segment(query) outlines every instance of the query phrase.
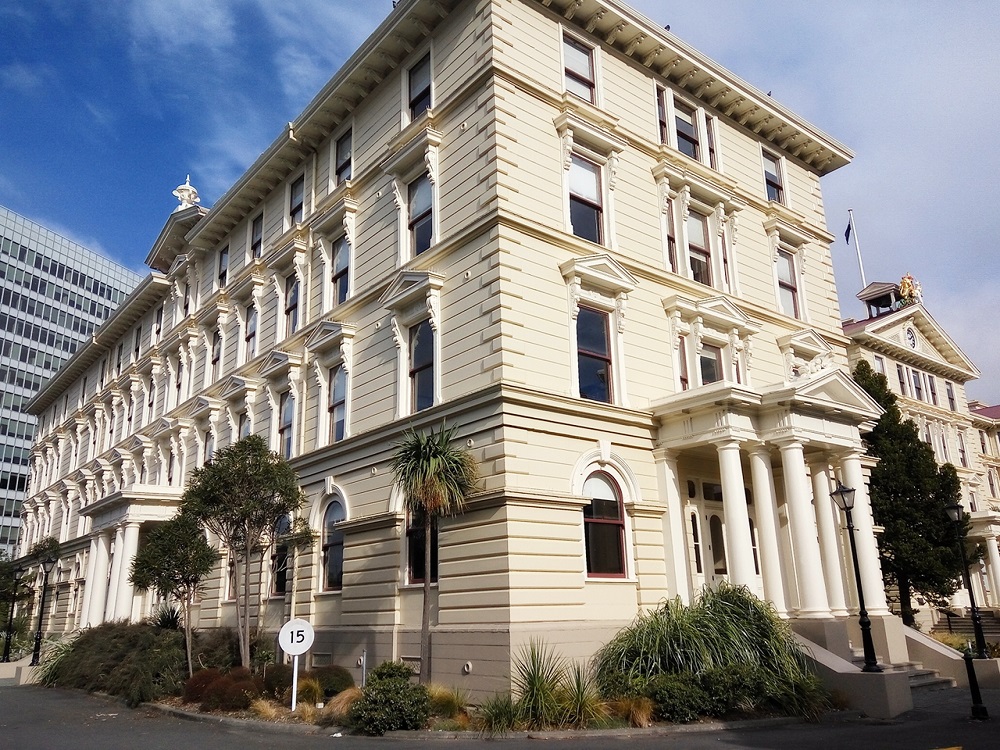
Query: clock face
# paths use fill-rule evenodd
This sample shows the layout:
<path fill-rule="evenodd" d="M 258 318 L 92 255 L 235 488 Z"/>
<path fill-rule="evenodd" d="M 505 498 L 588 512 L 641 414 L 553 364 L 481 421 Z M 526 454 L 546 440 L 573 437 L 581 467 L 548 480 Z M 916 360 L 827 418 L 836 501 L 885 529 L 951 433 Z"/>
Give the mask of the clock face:
<path fill-rule="evenodd" d="M 906 339 L 911 348 L 915 349 L 917 345 L 917 341 L 916 336 L 912 328 L 908 328 L 906 331 Z"/>

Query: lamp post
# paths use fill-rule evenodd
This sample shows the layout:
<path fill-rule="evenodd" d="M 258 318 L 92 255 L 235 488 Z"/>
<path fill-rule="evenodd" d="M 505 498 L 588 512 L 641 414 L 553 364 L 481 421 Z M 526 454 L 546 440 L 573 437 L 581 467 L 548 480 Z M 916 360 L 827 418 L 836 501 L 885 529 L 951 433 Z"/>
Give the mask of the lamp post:
<path fill-rule="evenodd" d="M 859 604 L 859 623 L 861 631 L 864 657 L 864 665 L 861 671 L 874 673 L 884 671 L 878 664 L 871 633 L 871 621 L 865 606 L 862 581 L 857 553 L 852 515 L 855 499 L 856 489 L 846 487 L 838 481 L 836 490 L 830 495 L 841 510 L 845 512 L 855 578 Z"/>
<path fill-rule="evenodd" d="M 959 503 L 948 505 L 945 509 L 954 525 L 957 542 L 959 546 L 962 562 L 962 568 L 964 584 L 968 592 L 978 653 L 977 658 L 986 659 L 986 649 L 980 614 L 976 604 L 968 570 L 968 563 L 962 531 L 962 523 L 964 516 L 963 508 Z M 973 719 L 985 720 L 989 718 L 987 708 L 982 702 L 977 673 L 974 666 L 971 652 L 966 650 L 964 657 L 972 701 L 971 714 Z"/>
<path fill-rule="evenodd" d="M 968 569 L 968 563 L 964 541 L 962 537 L 962 522 L 964 515 L 962 506 L 956 503 L 946 507 L 946 511 L 955 525 L 955 532 L 962 561 L 962 570 L 964 584 L 969 596 L 971 616 L 976 640 L 976 658 L 983 659 L 987 658 L 985 640 L 983 632 L 981 616 L 975 600 Z"/>
<path fill-rule="evenodd" d="M 56 560 L 50 555 L 40 562 L 44 573 L 40 601 L 38 623 L 34 639 L 34 646 L 30 666 L 37 666 L 39 663 L 42 635 L 42 626 L 49 575 L 55 565 Z"/>
<path fill-rule="evenodd" d="M 14 609 L 17 599 L 19 580 L 21 575 L 24 571 L 21 567 L 15 567 L 12 572 L 12 586 L 8 612 L 8 620 L 6 628 L 6 638 L 2 658 L 0 658 L 0 662 L 6 663 L 10 661 L 10 655 L 13 632 L 13 621 Z"/>

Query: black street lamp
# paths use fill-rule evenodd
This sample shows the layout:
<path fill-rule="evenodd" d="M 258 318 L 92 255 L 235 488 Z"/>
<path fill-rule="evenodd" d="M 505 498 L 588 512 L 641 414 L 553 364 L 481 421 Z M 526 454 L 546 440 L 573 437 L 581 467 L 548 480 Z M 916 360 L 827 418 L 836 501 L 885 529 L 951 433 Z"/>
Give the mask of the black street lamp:
<path fill-rule="evenodd" d="M 39 663 L 42 635 L 42 624 L 49 576 L 56 562 L 53 556 L 49 556 L 40 562 L 44 572 L 39 609 L 38 625 L 36 631 L 34 639 L 34 647 L 30 666 L 37 666 Z"/>
<path fill-rule="evenodd" d="M 964 515 L 962 505 L 955 503 L 944 508 L 955 525 L 955 531 L 962 561 L 962 569 L 964 584 L 969 596 L 971 616 L 976 640 L 976 658 L 983 659 L 988 658 L 980 613 L 975 600 L 968 569 L 968 561 L 964 541 L 962 537 L 962 522 Z"/>
<path fill-rule="evenodd" d="M 871 621 L 865 606 L 862 581 L 857 553 L 852 515 L 855 499 L 856 489 L 846 487 L 838 481 L 836 490 L 830 494 L 837 506 L 845 512 L 859 604 L 859 623 L 861 631 L 864 656 L 864 665 L 861 671 L 874 673 L 884 671 L 878 664 L 871 633 Z"/>
<path fill-rule="evenodd" d="M 8 620 L 6 628 L 6 639 L 3 654 L 0 662 L 6 663 L 10 661 L 10 655 L 12 639 L 14 630 L 13 623 L 14 608 L 17 600 L 19 581 L 24 569 L 17 567 L 12 570 L 12 586 L 8 612 Z"/>
<path fill-rule="evenodd" d="M 987 658 L 985 640 L 983 632 L 981 619 L 972 588 L 968 568 L 968 563 L 962 531 L 962 522 L 964 518 L 964 511 L 959 503 L 948 505 L 945 509 L 954 525 L 957 542 L 961 553 L 963 578 L 970 600 L 970 607 L 978 652 L 977 658 L 983 659 Z M 973 719 L 985 720 L 989 718 L 987 709 L 982 700 L 977 676 L 970 651 L 966 650 L 964 657 L 972 701 L 971 713 Z"/>

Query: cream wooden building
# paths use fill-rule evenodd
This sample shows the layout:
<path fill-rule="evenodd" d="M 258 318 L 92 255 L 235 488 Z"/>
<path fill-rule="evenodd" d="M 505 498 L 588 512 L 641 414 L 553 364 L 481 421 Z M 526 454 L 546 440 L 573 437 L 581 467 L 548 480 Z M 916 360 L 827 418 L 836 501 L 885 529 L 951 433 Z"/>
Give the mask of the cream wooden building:
<path fill-rule="evenodd" d="M 999 409 L 968 400 L 965 384 L 981 375 L 979 370 L 928 311 L 919 294 L 905 294 L 900 284 L 878 282 L 867 285 L 857 296 L 869 309 L 866 319 L 844 321 L 844 332 L 851 340 L 849 355 L 852 367 L 865 358 L 875 371 L 885 375 L 905 418 L 913 419 L 923 439 L 933 448 L 937 462 L 953 464 L 962 483 L 962 504 L 971 517 L 970 541 L 982 545 L 986 555 L 973 565 L 971 578 L 977 606 L 1000 611 L 1000 473 L 1000 444 L 997 440 Z M 940 614 L 925 607 L 919 614 L 921 624 L 928 628 L 936 622 Z M 959 608 L 969 606 L 968 594 L 962 588 L 952 602 Z M 912 278 L 907 276 L 901 282 L 913 287 Z"/>
<path fill-rule="evenodd" d="M 439 532 L 432 641 L 434 679 L 482 694 L 508 685 L 511 653 L 537 635 L 571 657 L 586 657 L 639 612 L 725 580 L 751 587 L 808 638 L 830 672 L 849 672 L 856 597 L 842 520 L 829 495 L 837 480 L 857 489 L 858 554 L 880 658 L 905 661 L 906 647 L 886 604 L 867 501 L 860 431 L 881 413 L 849 376 L 819 179 L 852 159 L 849 149 L 617 0 L 403 0 L 308 106 L 210 210 L 197 206 L 187 187 L 147 258 L 152 273 L 131 298 L 31 404 L 40 419 L 22 549 L 50 533 L 64 542 L 50 627 L 66 630 L 112 618 L 144 616 L 151 604 L 126 582 L 130 560 L 149 526 L 173 514 L 187 475 L 218 447 L 254 431 L 290 457 L 309 501 L 303 515 L 321 539 L 271 578 L 267 617 L 273 627 L 288 615 L 308 618 L 318 630 L 313 663 L 417 657 L 421 598 L 419 549 L 387 466 L 401 429 L 453 424 L 480 463 L 484 485 L 464 516 L 443 523 Z M 200 604 L 201 627 L 233 621 L 223 565 Z"/>

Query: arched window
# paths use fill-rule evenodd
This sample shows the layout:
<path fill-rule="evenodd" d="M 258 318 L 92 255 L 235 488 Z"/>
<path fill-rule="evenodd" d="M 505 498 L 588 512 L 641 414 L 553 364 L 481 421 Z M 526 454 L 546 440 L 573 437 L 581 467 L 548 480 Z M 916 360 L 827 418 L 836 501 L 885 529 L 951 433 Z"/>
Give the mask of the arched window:
<path fill-rule="evenodd" d="M 327 506 L 323 520 L 323 543 L 322 547 L 323 561 L 323 590 L 341 590 L 343 581 L 344 533 L 337 526 L 347 518 L 343 504 L 335 498 Z"/>
<path fill-rule="evenodd" d="M 625 577 L 625 539 L 624 510 L 617 484 L 605 472 L 595 472 L 584 481 L 583 494 L 592 501 L 583 509 L 587 572 L 590 577 Z"/>
<path fill-rule="evenodd" d="M 272 567 L 271 571 L 272 589 L 272 596 L 283 596 L 287 590 L 287 581 L 289 552 L 287 544 L 281 543 L 282 538 L 287 535 L 291 528 L 289 516 L 285 515 L 281 517 L 275 525 L 273 532 L 274 544 L 272 556 Z"/>

